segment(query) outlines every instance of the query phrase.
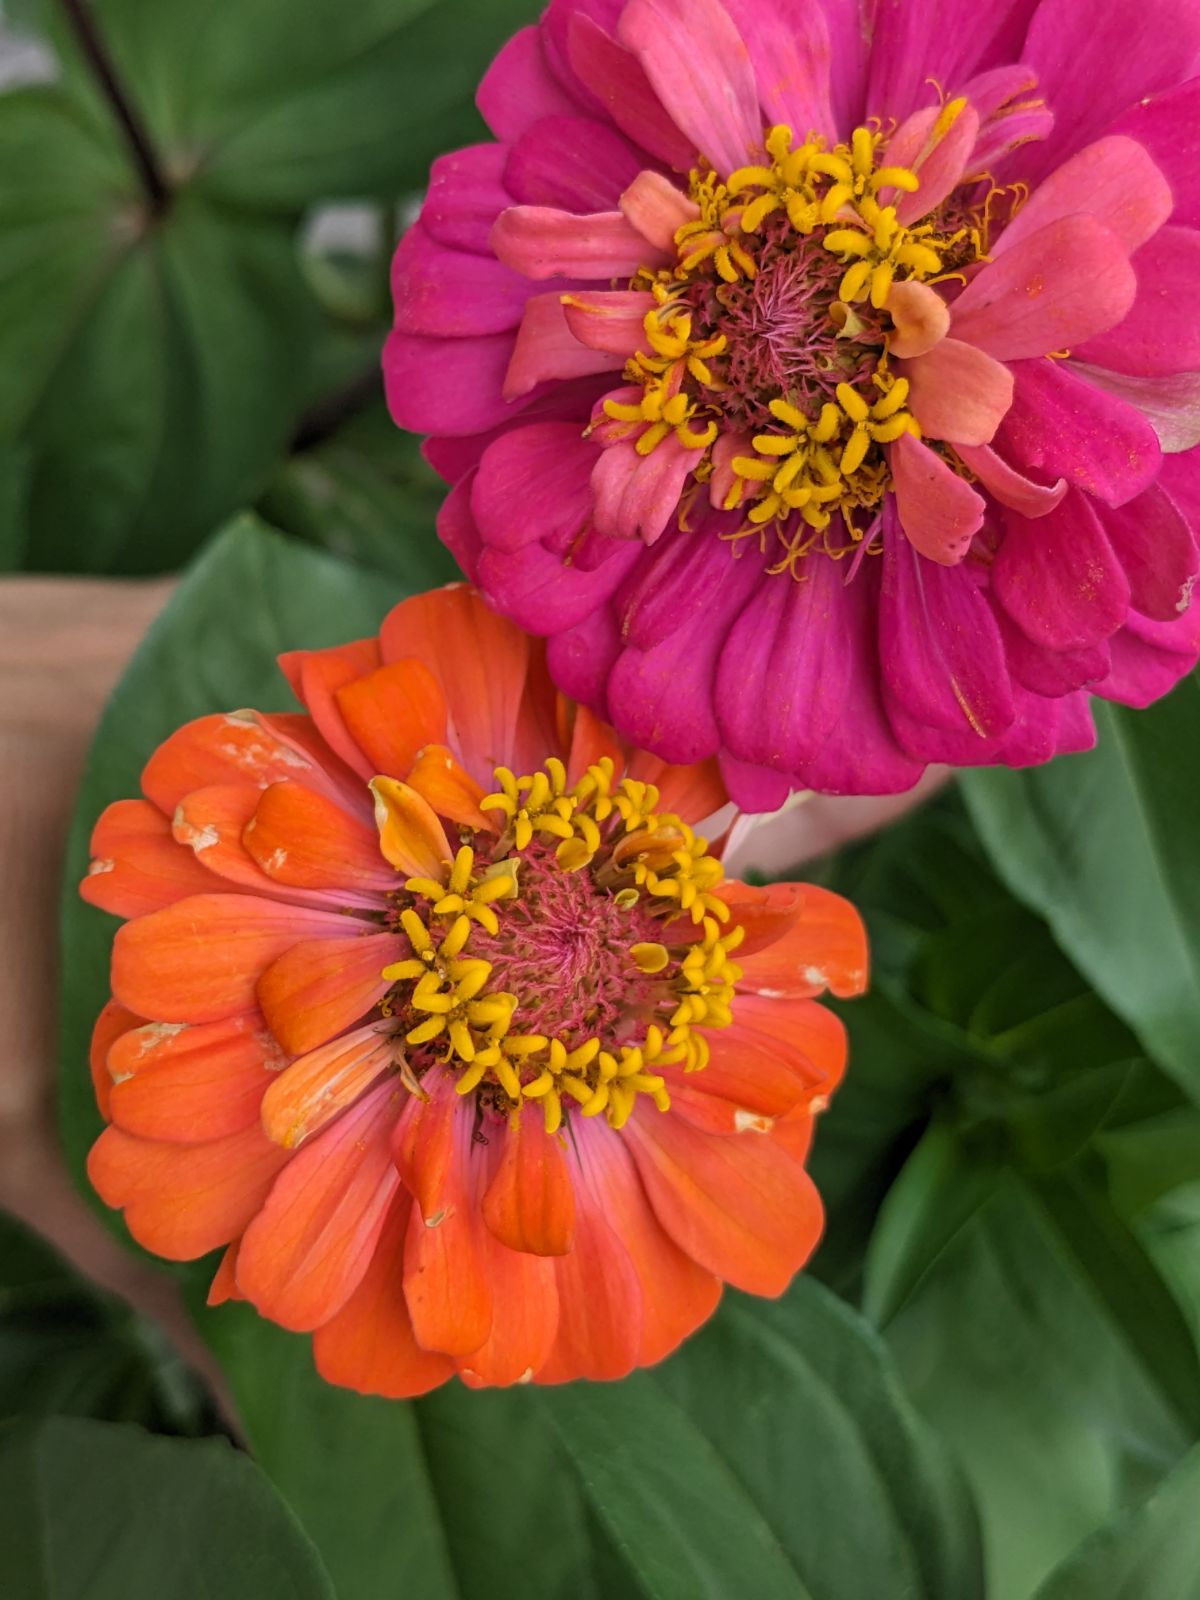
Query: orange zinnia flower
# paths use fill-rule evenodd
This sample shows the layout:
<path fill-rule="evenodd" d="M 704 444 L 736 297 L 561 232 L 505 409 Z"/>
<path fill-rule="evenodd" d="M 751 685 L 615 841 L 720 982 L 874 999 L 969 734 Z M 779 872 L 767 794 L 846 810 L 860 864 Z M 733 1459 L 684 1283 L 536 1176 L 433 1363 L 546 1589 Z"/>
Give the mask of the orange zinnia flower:
<path fill-rule="evenodd" d="M 308 715 L 208 715 L 179 730 L 148 761 L 141 800 L 118 801 L 99 820 L 84 897 L 127 919 L 113 945 L 112 999 L 96 1027 L 92 1070 L 108 1126 L 90 1153 L 90 1179 L 146 1248 L 178 1260 L 228 1245 L 209 1299 L 244 1298 L 283 1327 L 313 1333 L 317 1368 L 332 1382 L 397 1397 L 422 1393 L 457 1372 L 471 1385 L 616 1377 L 663 1357 L 713 1312 L 723 1283 L 777 1296 L 815 1247 L 821 1204 L 803 1167 L 814 1120 L 845 1064 L 844 1030 L 814 995 L 859 993 L 865 978 L 864 932 L 853 908 L 827 891 L 789 884 L 760 890 L 729 881 L 692 825 L 727 805 L 714 763 L 675 768 L 625 746 L 587 711 L 555 696 L 539 645 L 490 612 L 473 590 L 454 586 L 399 604 L 376 639 L 281 658 Z"/>

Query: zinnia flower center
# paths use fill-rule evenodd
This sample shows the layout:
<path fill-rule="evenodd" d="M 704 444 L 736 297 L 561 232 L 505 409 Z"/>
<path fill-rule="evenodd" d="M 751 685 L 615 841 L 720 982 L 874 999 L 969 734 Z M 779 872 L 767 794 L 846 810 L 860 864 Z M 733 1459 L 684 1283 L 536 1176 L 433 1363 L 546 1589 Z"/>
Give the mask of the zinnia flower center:
<path fill-rule="evenodd" d="M 585 1118 L 603 1113 L 615 1128 L 626 1122 L 640 1093 L 665 1111 L 670 1103 L 659 1067 L 673 1063 L 698 1071 L 709 1059 L 703 1029 L 728 1026 L 739 967 L 728 958 L 741 941 L 742 929 L 721 933 L 729 910 L 713 892 L 723 875 L 703 840 L 674 813 L 659 813 L 655 786 L 627 779 L 614 784 L 614 764 L 606 756 L 570 788 L 560 760 L 524 778 L 496 768 L 499 789 L 480 803 L 503 824 L 499 833 L 463 828 L 463 843 L 443 880 L 413 876 L 393 898 L 395 924 L 410 939 L 411 956 L 383 970 L 393 987 L 384 1008 L 404 1025 L 405 1075 L 418 1093 L 420 1077 L 434 1062 L 459 1068 L 458 1093 L 475 1094 L 482 1113 L 506 1117 L 525 1100 L 541 1101 L 548 1131 L 555 1131 L 572 1108 Z"/>
<path fill-rule="evenodd" d="M 827 550 L 837 556 L 855 548 L 873 528 L 875 510 L 892 484 L 884 448 L 908 432 L 919 439 L 920 427 L 907 406 L 909 383 L 889 368 L 890 300 L 894 284 L 943 282 L 985 255 L 993 192 L 978 207 L 945 203 L 921 223 L 902 223 L 897 211 L 922 182 L 909 167 L 877 164 L 884 132 L 862 126 L 832 149 L 814 133 L 796 147 L 791 128 L 776 125 L 764 136 L 768 162 L 738 169 L 722 183 L 713 171 L 693 170 L 688 194 L 699 215 L 676 230 L 677 263 L 639 276 L 657 303 L 644 319 L 646 344 L 625 367 L 626 382 L 641 388 L 640 398 L 605 400 L 605 435 L 633 437 L 638 453 L 648 455 L 670 438 L 697 455 L 694 481 L 715 480 L 725 510 L 747 505 L 748 531 L 773 525 L 785 547 L 783 570 L 823 539 L 838 512 L 851 542 Z M 967 105 L 962 99 L 946 103 L 929 132 L 928 151 L 942 141 Z"/>

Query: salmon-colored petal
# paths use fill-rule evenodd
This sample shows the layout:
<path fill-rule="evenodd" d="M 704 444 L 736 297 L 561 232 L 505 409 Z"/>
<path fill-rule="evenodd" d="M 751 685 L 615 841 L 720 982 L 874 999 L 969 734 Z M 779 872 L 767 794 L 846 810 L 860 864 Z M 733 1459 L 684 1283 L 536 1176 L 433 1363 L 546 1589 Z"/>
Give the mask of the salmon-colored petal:
<path fill-rule="evenodd" d="M 549 1357 L 538 1372 L 539 1382 L 558 1383 L 582 1377 L 601 1380 L 623 1377 L 637 1364 L 642 1343 L 643 1303 L 641 1283 L 629 1251 L 604 1212 L 603 1204 L 582 1178 L 577 1193 L 576 1224 L 573 1247 L 567 1255 L 554 1258 L 559 1304 L 558 1330 Z M 610 1129 L 596 1129 L 597 1135 L 613 1137 Z"/>
<path fill-rule="evenodd" d="M 918 358 L 898 363 L 896 371 L 910 382 L 908 405 L 926 436 L 968 446 L 988 445 L 1012 403 L 1015 382 L 1008 367 L 974 346 L 948 336 Z"/>
<path fill-rule="evenodd" d="M 379 848 L 386 859 L 404 876 L 440 877 L 453 854 L 441 824 L 429 803 L 405 783 L 387 776 L 375 776 L 370 785 L 375 803 L 375 816 L 379 839 Z"/>
<path fill-rule="evenodd" d="M 541 1256 L 560 1256 L 570 1250 L 574 1233 L 575 1209 L 574 1190 L 561 1144 L 545 1132 L 544 1121 L 535 1107 L 502 1134 L 500 1163 L 482 1201 L 482 1217 L 495 1238 L 510 1249 Z"/>
<path fill-rule="evenodd" d="M 888 340 L 889 351 L 897 360 L 916 357 L 932 349 L 947 334 L 950 324 L 950 312 L 946 301 L 931 286 L 912 280 L 903 280 L 893 284 L 889 292 L 886 307 L 894 326 Z"/>
<path fill-rule="evenodd" d="M 448 741 L 473 776 L 489 790 L 496 765 L 519 766 L 517 727 L 531 659 L 531 642 L 515 626 L 491 611 L 479 595 L 464 585 L 453 585 L 402 601 L 384 621 L 381 631 L 382 656 L 387 663 L 412 656 L 424 661 L 438 677 L 447 698 L 451 732 Z"/>
<path fill-rule="evenodd" d="M 232 1300 L 245 1299 L 236 1285 L 236 1265 L 238 1244 L 236 1240 L 225 1249 L 210 1285 L 206 1300 L 207 1306 L 214 1307 Z"/>
<path fill-rule="evenodd" d="M 383 1083 L 292 1157 L 240 1243 L 237 1266 L 238 1287 L 263 1315 L 294 1331 L 309 1331 L 339 1312 L 361 1281 L 371 1260 L 399 1179 L 390 1158 L 390 1134 L 406 1091 L 396 1082 Z"/>
<path fill-rule="evenodd" d="M 344 763 L 361 778 L 368 779 L 376 768 L 364 755 L 345 723 L 336 697 L 338 690 L 376 670 L 381 662 L 379 640 L 370 638 L 323 650 L 290 652 L 279 657 L 279 663 L 297 696 L 306 706 L 321 737 Z"/>
<path fill-rule="evenodd" d="M 495 813 L 481 811 L 479 803 L 487 792 L 462 766 L 445 744 L 430 744 L 419 752 L 408 774 L 407 783 L 439 816 L 447 818 L 455 824 L 495 832 L 498 826 Z"/>
<path fill-rule="evenodd" d="M 222 885 L 187 848 L 174 841 L 168 819 L 149 801 L 124 799 L 107 806 L 92 834 L 89 872 L 80 885 L 80 894 L 86 902 L 126 919 L 158 910 L 187 895 L 217 891 Z"/>
<path fill-rule="evenodd" d="M 126 1223 L 133 1237 L 147 1249 L 170 1260 L 192 1260 L 230 1242 L 242 1232 L 263 1203 L 288 1154 L 270 1142 L 256 1124 L 240 1132 L 218 1140 L 192 1145 L 142 1139 L 113 1126 L 106 1129 L 92 1148 L 87 1163 L 88 1178 L 106 1204 L 124 1210 Z"/>
<path fill-rule="evenodd" d="M 211 785 L 250 784 L 260 788 L 285 778 L 312 778 L 320 771 L 313 760 L 293 744 L 273 733 L 255 711 L 211 714 L 191 722 L 170 736 L 151 757 L 142 773 L 142 792 L 169 818 L 188 793 Z"/>
<path fill-rule="evenodd" d="M 503 1386 L 530 1380 L 545 1363 L 556 1337 L 558 1324 L 558 1294 L 554 1262 L 550 1259 L 509 1250 L 484 1228 L 477 1235 L 493 1294 L 493 1315 L 490 1333 L 482 1347 L 457 1361 L 460 1378 L 470 1387 Z"/>
<path fill-rule="evenodd" d="M 841 998 L 850 998 L 865 991 L 868 973 L 868 954 L 865 928 L 857 910 L 841 896 L 815 885 L 796 885 L 800 893 L 799 915 L 768 945 L 751 949 L 749 938 L 736 956 L 744 974 L 737 987 L 776 998 L 802 998 L 816 996 L 828 989 Z M 778 885 L 773 888 L 784 889 L 792 886 Z"/>
<path fill-rule="evenodd" d="M 246 852 L 268 878 L 277 884 L 302 888 L 384 893 L 396 887 L 396 876 L 381 855 L 377 833 L 364 821 L 351 816 L 333 801 L 298 782 L 286 781 L 272 785 L 256 797 L 256 806 L 241 835 Z"/>
<path fill-rule="evenodd" d="M 128 1132 L 150 1139 L 197 1143 L 229 1136 L 257 1122 L 262 1097 L 287 1059 L 258 1013 L 197 1025 L 149 1022 L 119 1037 L 108 1051 L 108 1071 L 113 1082 L 111 1104 L 113 1121 Z"/>
<path fill-rule="evenodd" d="M 374 771 L 398 777 L 406 776 L 419 750 L 428 743 L 445 743 L 447 727 L 446 699 L 440 683 L 427 666 L 413 657 L 391 662 L 335 691 L 337 704 L 347 728 Z"/>
<path fill-rule="evenodd" d="M 291 1150 L 313 1135 L 333 1117 L 358 1098 L 395 1059 L 394 1041 L 373 1026 L 362 1027 L 298 1058 L 270 1083 L 261 1104 L 261 1120 L 265 1131 L 273 1141 Z"/>
<path fill-rule="evenodd" d="M 722 1291 L 720 1280 L 685 1254 L 661 1227 L 625 1142 L 616 1138 L 599 1138 L 589 1143 L 588 1160 L 597 1194 L 630 1256 L 641 1285 L 643 1312 L 638 1364 L 649 1365 L 661 1360 L 714 1312 Z"/>
<path fill-rule="evenodd" d="M 114 997 L 142 1015 L 169 1022 L 208 1022 L 255 1009 L 255 986 L 265 969 L 291 946 L 314 938 L 351 939 L 364 925 L 349 917 L 286 905 L 253 896 L 230 893 L 192 896 L 124 925 L 116 935 L 111 963 Z"/>
<path fill-rule="evenodd" d="M 382 974 L 385 967 L 403 958 L 408 951 L 407 941 L 396 934 L 380 933 L 348 938 L 345 933 L 355 934 L 364 926 L 342 919 L 349 924 L 339 936 L 310 939 L 295 943 L 267 966 L 256 983 L 256 998 L 273 1033 L 290 1056 L 304 1055 L 362 1020 L 392 987 Z"/>
<path fill-rule="evenodd" d="M 111 998 L 100 1011 L 92 1032 L 89 1055 L 90 1072 L 99 1110 L 105 1121 L 111 1121 L 111 1094 L 113 1086 L 107 1063 L 110 1048 L 123 1034 L 139 1026 L 145 1020 Z"/>
<path fill-rule="evenodd" d="M 427 1393 L 454 1375 L 454 1364 L 448 1357 L 422 1349 L 416 1341 L 403 1290 L 404 1243 L 412 1200 L 401 1190 L 393 1198 L 374 1253 L 362 1280 L 340 1311 L 313 1333 L 313 1352 L 317 1370 L 327 1381 L 364 1393 L 395 1399 L 411 1398 Z"/>
<path fill-rule="evenodd" d="M 724 1280 L 753 1294 L 780 1295 L 815 1247 L 821 1231 L 822 1213 L 817 1191 L 801 1166 L 765 1131 L 751 1125 L 735 1136 L 702 1132 L 682 1118 L 638 1107 L 624 1131 L 660 1224 L 686 1254 Z"/>
<path fill-rule="evenodd" d="M 896 504 L 903 533 L 920 554 L 942 565 L 955 565 L 963 559 L 982 524 L 987 502 L 930 448 L 910 435 L 904 435 L 886 450 L 895 482 Z"/>

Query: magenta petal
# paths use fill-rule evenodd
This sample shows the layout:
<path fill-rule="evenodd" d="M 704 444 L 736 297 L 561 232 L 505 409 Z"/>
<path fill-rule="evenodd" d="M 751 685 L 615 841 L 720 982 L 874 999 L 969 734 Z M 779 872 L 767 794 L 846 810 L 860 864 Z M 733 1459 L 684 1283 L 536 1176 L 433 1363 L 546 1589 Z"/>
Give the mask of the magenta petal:
<path fill-rule="evenodd" d="M 489 241 L 491 229 L 498 214 L 513 202 L 503 182 L 503 174 L 508 152 L 500 145 L 486 143 L 440 156 L 432 164 L 429 186 L 419 220 L 431 238 L 440 244 L 482 255 L 491 255 Z"/>
<path fill-rule="evenodd" d="M 956 448 L 957 453 L 983 486 L 997 501 L 1029 518 L 1044 516 L 1061 502 L 1068 490 L 1067 480 L 1060 477 L 1053 486 L 1042 485 L 1018 472 L 989 446 L 970 446 L 959 444 Z"/>
<path fill-rule="evenodd" d="M 767 124 L 786 124 L 799 134 L 811 131 L 836 139 L 837 125 L 830 103 L 831 44 L 828 25 L 821 7 L 806 0 L 728 0 L 727 9 L 749 52 L 757 83 L 759 99 Z"/>
<path fill-rule="evenodd" d="M 505 182 L 513 200 L 523 204 L 553 207 L 581 213 L 604 212 L 616 208 L 619 197 L 641 169 L 641 162 L 631 143 L 609 125 L 586 117 L 549 117 L 526 128 L 509 154 L 504 170 Z"/>
<path fill-rule="evenodd" d="M 483 548 L 483 543 L 473 516 L 470 504 L 474 472 L 470 472 L 453 487 L 441 505 L 437 518 L 437 531 L 439 537 L 468 579 L 473 582 L 477 581 L 478 564 Z"/>
<path fill-rule="evenodd" d="M 492 258 L 436 244 L 419 221 L 404 234 L 394 255 L 391 277 L 396 327 L 406 333 L 452 337 L 502 332 L 517 327 L 532 287 L 527 280 Z"/>
<path fill-rule="evenodd" d="M 508 333 L 454 339 L 432 338 L 393 331 L 383 349 L 383 369 L 389 409 L 398 426 L 414 432 L 465 435 L 483 431 L 516 414 L 519 408 L 507 405 L 501 389 L 515 339 Z"/>
<path fill-rule="evenodd" d="M 528 278 L 541 279 L 556 277 L 592 280 L 631 277 L 643 266 L 665 265 L 666 257 L 643 238 L 619 210 L 583 216 L 545 206 L 516 206 L 500 214 L 493 229 L 490 243 L 499 259 Z"/>
<path fill-rule="evenodd" d="M 1095 510 L 1085 496 L 1073 491 L 1051 514 L 1031 522 L 1010 511 L 1004 514 L 1004 535 L 991 569 L 995 596 L 1030 639 L 1054 650 L 1086 649 L 1107 640 L 1124 621 L 1130 604 L 1130 586 Z"/>
<path fill-rule="evenodd" d="M 738 761 L 726 752 L 720 752 L 719 759 L 721 777 L 731 801 L 746 815 L 774 813 L 784 803 L 792 786 L 787 777 L 759 766 Z"/>
<path fill-rule="evenodd" d="M 587 569 L 572 565 L 534 538 L 511 551 L 488 545 L 482 553 L 478 569 L 480 585 L 490 602 L 525 631 L 537 635 L 560 633 L 585 621 L 608 600 L 639 556 L 639 546 L 610 541 L 607 561 Z"/>
<path fill-rule="evenodd" d="M 1156 476 L 1162 456 L 1153 427 L 1137 410 L 1077 375 L 1067 363 L 1045 359 L 1019 363 L 1012 368 L 1016 383 L 1014 401 L 998 432 L 996 450 L 1020 467 L 1039 469 L 1052 477 L 1061 477 L 1109 504 L 1119 504 L 1140 492 Z"/>
<path fill-rule="evenodd" d="M 966 555 L 973 537 L 982 525 L 986 502 L 934 452 L 908 434 L 887 449 L 901 525 L 908 540 L 921 554 L 943 565 L 954 565 Z"/>
<path fill-rule="evenodd" d="M 618 27 L 619 41 L 636 55 L 658 97 L 676 124 L 724 177 L 748 162 L 761 147 L 763 128 L 754 76 L 746 46 L 720 0 L 631 0 L 622 13 Z"/>
<path fill-rule="evenodd" d="M 1091 141 L 1125 110 L 1143 98 L 1193 76 L 1200 47 L 1200 12 L 1192 0 L 1106 0 L 1102 6 L 1082 6 L 1078 0 L 1040 0 L 1019 57 L 1038 72 L 1039 93 L 1055 111 L 1055 137 L 1045 148 L 1024 147 L 1020 176 L 1040 176 L 1067 155 Z"/>
<path fill-rule="evenodd" d="M 1174 222 L 1187 226 L 1200 226 L 1200 78 L 1192 78 L 1189 82 L 1157 94 L 1140 96 L 1135 104 L 1121 115 L 1110 131 L 1130 135 L 1146 148 L 1168 180 L 1174 199 Z"/>
<path fill-rule="evenodd" d="M 1185 516 L 1160 483 L 1156 483 L 1120 508 L 1105 508 L 1100 516 L 1109 539 L 1130 583 L 1132 608 L 1155 621 L 1173 621 L 1190 607 L 1195 583 L 1200 574 L 1200 555 Z"/>
<path fill-rule="evenodd" d="M 633 649 L 648 650 L 664 641 L 692 612 L 719 604 L 722 589 L 728 581 L 732 546 L 718 534 L 738 526 L 738 518 L 707 515 L 699 526 L 687 534 L 673 532 L 660 539 L 641 560 L 617 598 L 617 615 L 623 640 Z"/>
<path fill-rule="evenodd" d="M 1142 413 L 1155 435 L 1163 453 L 1187 452 L 1200 444 L 1200 372 L 1181 373 L 1159 377 L 1134 376 L 1112 372 L 1079 362 L 1072 362 L 1070 367 L 1089 384 Z"/>
<path fill-rule="evenodd" d="M 553 679 L 561 693 L 589 707 L 607 722 L 612 720 L 608 705 L 607 686 L 610 673 L 622 650 L 622 643 L 612 607 L 603 604 L 577 625 L 552 637 L 547 644 L 547 664 Z M 638 546 L 630 546 L 640 558 L 641 552 Z"/>
<path fill-rule="evenodd" d="M 954 337 L 946 337 L 923 354 L 907 362 L 899 362 L 897 370 L 911 382 L 908 404 L 926 436 L 964 445 L 986 445 L 993 438 L 1013 399 L 1014 381 L 1006 366 L 981 350 Z"/>
<path fill-rule="evenodd" d="M 994 0 L 988 4 L 977 4 L 972 0 L 921 0 L 921 4 L 881 4 L 856 10 L 858 19 L 870 17 L 870 32 L 862 19 L 842 48 L 864 50 L 864 35 L 871 41 L 871 73 L 866 109 L 875 116 L 900 120 L 930 101 L 930 79 L 943 86 L 948 94 L 958 94 L 966 80 L 981 69 L 1021 59 L 1020 45 L 1037 0 Z"/>
<path fill-rule="evenodd" d="M 607 372 L 617 375 L 623 364 L 624 356 L 581 344 L 571 329 L 560 292 L 532 296 L 527 302 L 504 379 L 503 394 L 508 401 L 528 394 L 544 381 L 567 380 Z"/>
<path fill-rule="evenodd" d="M 1174 200 L 1169 183 L 1144 147 L 1131 138 L 1111 135 L 1084 148 L 1053 172 L 1037 189 L 992 246 L 991 255 L 995 260 L 1048 224 L 1071 215 L 1088 213 L 1115 235 L 1128 253 L 1136 251 L 1159 230 L 1171 215 Z"/>
<path fill-rule="evenodd" d="M 520 30 L 501 48 L 481 82 L 475 97 L 479 111 L 497 140 L 514 141 L 531 124 L 546 117 L 577 114 L 580 108 L 550 72 L 543 52 L 538 26 L 530 25 Z"/>
<path fill-rule="evenodd" d="M 815 552 L 803 564 L 799 580 L 784 574 L 768 575 L 732 627 L 721 652 L 716 683 L 717 720 L 724 744 L 737 759 L 789 773 L 816 759 L 843 713 L 851 674 L 852 646 L 843 565 Z"/>
<path fill-rule="evenodd" d="M 599 452 L 596 445 L 583 438 L 578 427 L 570 423 L 542 422 L 511 430 L 490 444 L 482 455 L 472 494 L 472 512 L 485 543 L 509 552 L 533 540 L 553 540 L 560 534 L 573 539 L 588 521 L 591 505 L 589 478 Z"/>
<path fill-rule="evenodd" d="M 1136 295 L 1136 277 L 1117 236 L 1087 215 L 1076 215 L 1048 224 L 980 271 L 952 306 L 952 334 L 978 346 L 1000 360 L 1013 360 L 1050 354 L 1111 328 L 1126 315 Z"/>
<path fill-rule="evenodd" d="M 1145 707 L 1165 694 L 1196 665 L 1200 652 L 1200 607 L 1192 607 L 1182 618 L 1170 623 L 1154 622 L 1131 612 L 1127 625 L 1116 634 L 1111 642 L 1112 667 L 1109 676 L 1096 686 L 1095 692 L 1104 698 L 1137 708 Z"/>
<path fill-rule="evenodd" d="M 1108 642 L 1077 651 L 1056 651 L 1032 642 L 999 606 L 994 612 L 1004 643 L 1006 658 L 1013 681 L 1035 694 L 1049 698 L 1057 698 L 1097 683 L 1106 677 L 1110 669 L 1110 650 Z"/>
<path fill-rule="evenodd" d="M 633 443 L 628 441 L 607 446 L 596 465 L 591 479 L 595 501 L 595 521 L 598 532 L 619 538 L 638 539 L 652 545 L 661 535 L 674 514 L 686 479 L 702 457 L 703 451 L 684 448 L 674 435 L 667 436 L 647 457 L 638 454 Z"/>
<path fill-rule="evenodd" d="M 1122 323 L 1078 346 L 1072 352 L 1078 359 L 1098 367 L 1139 376 L 1158 376 L 1200 370 L 1200 318 L 1194 309 L 1200 292 L 1200 230 L 1170 226 L 1162 228 L 1132 259 L 1138 286 L 1137 297 Z"/>
<path fill-rule="evenodd" d="M 970 731 L 979 739 L 1001 735 L 1013 722 L 1014 708 L 1004 649 L 993 613 L 967 563 L 951 569 L 923 559 L 901 534 L 893 515 L 885 517 L 883 571 L 879 620 L 879 648 L 888 702 L 897 701 L 913 719 L 958 733 Z"/>
<path fill-rule="evenodd" d="M 676 126 L 663 107 L 636 56 L 621 45 L 588 15 L 577 13 L 569 19 L 568 44 L 571 66 L 622 132 L 653 157 L 679 172 L 687 172 L 694 161 L 696 152 L 691 142 Z"/>

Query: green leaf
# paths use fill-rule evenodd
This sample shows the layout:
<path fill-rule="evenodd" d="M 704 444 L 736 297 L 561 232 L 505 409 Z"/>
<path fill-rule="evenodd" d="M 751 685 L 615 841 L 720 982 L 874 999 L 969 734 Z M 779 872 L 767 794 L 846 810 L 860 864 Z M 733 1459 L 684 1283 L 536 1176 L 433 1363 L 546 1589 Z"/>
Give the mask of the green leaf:
<path fill-rule="evenodd" d="M 7 247 L 0 268 L 0 451 L 23 446 L 28 477 L 21 494 L 29 531 L 22 541 L 27 561 L 42 570 L 151 571 L 178 565 L 210 528 L 256 490 L 291 431 L 305 398 L 314 324 L 312 301 L 299 269 L 290 225 L 218 209 L 190 192 L 179 193 L 162 216 L 153 215 L 113 130 L 71 103 L 61 90 L 27 90 L 0 96 L 0 227 Z"/>
<path fill-rule="evenodd" d="M 53 1418 L 11 1425 L 0 1431 L 0 1533 L 6 1592 L 23 1600 L 208 1600 L 334 1600 L 334 1591 L 313 1548 L 256 1467 L 222 1440 L 184 1441 L 151 1436 L 136 1428 L 79 1419 Z"/>
<path fill-rule="evenodd" d="M 1129 1513 L 1093 1536 L 1063 1563 L 1037 1592 L 1036 1600 L 1195 1600 L 1200 1590 L 1200 1519 L 1195 1512 L 1200 1499 L 1200 1445 L 1194 1447 L 1151 1496 Z"/>
<path fill-rule="evenodd" d="M 193 1434 L 220 1431 L 213 1404 L 198 1378 L 186 1367 L 157 1327 L 136 1315 L 129 1306 L 82 1277 L 47 1243 L 15 1219 L 0 1212 L 0 1418 L 56 1413 L 141 1423 L 155 1431 Z"/>
<path fill-rule="evenodd" d="M 1137 712 L 1095 703 L 1100 745 L 1092 752 L 1021 772 L 990 770 L 965 775 L 961 784 L 975 822 L 996 866 L 1015 893 L 1047 919 L 1059 943 L 1112 1009 L 1135 1030 L 1146 1049 L 1195 1098 L 1200 1099 L 1200 1058 L 1194 1044 L 1200 1028 L 1200 839 L 1194 826 L 1195 794 L 1200 770 L 1200 684 L 1193 675 L 1156 706 Z"/>

